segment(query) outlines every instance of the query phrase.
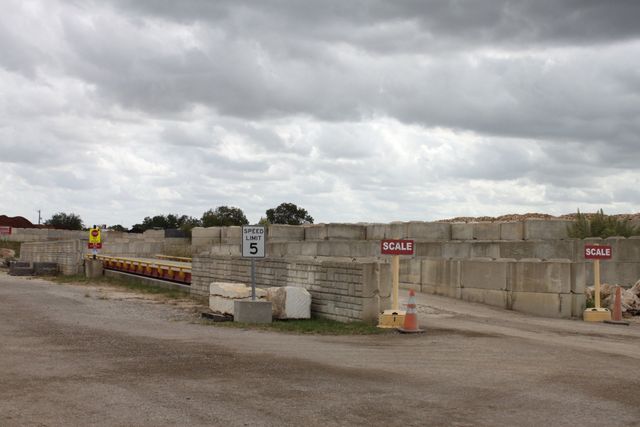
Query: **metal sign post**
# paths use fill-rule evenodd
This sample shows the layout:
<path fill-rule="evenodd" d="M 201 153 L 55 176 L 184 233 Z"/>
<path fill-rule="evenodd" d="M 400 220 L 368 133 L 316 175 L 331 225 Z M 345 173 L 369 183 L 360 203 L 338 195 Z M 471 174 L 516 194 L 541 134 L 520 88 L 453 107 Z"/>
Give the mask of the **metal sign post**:
<path fill-rule="evenodd" d="M 264 226 L 242 226 L 242 257 L 251 259 L 251 274 L 252 300 L 256 301 L 256 275 L 255 258 L 265 258 L 265 251 L 266 231 Z"/>

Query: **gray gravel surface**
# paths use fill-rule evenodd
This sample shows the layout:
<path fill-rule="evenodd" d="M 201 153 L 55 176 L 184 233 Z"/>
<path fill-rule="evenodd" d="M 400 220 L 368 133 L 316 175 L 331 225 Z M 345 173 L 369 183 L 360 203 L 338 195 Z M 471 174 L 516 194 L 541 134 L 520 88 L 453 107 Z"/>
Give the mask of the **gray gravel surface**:
<path fill-rule="evenodd" d="M 456 426 L 495 425 L 603 425 L 640 426 L 640 323 L 627 327 L 538 318 L 443 298 L 419 295 L 420 321 L 426 334 L 341 337 L 294 335 L 227 328 L 199 322 L 193 303 L 169 302 L 106 288 L 54 284 L 43 280 L 10 277 L 0 271 L 0 426 L 182 426 L 449 425 Z"/>

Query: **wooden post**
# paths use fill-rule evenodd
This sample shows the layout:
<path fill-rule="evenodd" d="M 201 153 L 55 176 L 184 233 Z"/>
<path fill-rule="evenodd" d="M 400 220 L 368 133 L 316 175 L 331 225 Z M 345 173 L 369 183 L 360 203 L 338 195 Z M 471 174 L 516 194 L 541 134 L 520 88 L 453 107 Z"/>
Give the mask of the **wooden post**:
<path fill-rule="evenodd" d="M 595 308 L 601 308 L 600 303 L 600 260 L 595 258 L 594 263 L 594 290 Z"/>
<path fill-rule="evenodd" d="M 400 257 L 397 255 L 393 255 L 392 258 L 392 308 L 395 311 L 397 311 L 399 307 L 399 267 Z"/>

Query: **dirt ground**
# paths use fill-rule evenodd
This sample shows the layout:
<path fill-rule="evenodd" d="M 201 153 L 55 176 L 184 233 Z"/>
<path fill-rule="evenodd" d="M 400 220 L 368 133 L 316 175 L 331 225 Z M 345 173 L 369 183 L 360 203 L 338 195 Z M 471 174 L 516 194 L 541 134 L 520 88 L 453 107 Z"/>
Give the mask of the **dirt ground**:
<path fill-rule="evenodd" d="M 55 284 L 42 280 L 10 277 L 0 271 L 0 426 L 192 426 L 440 425 L 459 426 L 597 425 L 640 426 L 640 323 L 619 326 L 539 318 L 438 297 L 419 295 L 420 324 L 428 331 L 423 335 L 327 336 L 292 335 L 221 327 L 197 321 L 197 306 L 190 302 L 169 301 L 108 288 Z"/>

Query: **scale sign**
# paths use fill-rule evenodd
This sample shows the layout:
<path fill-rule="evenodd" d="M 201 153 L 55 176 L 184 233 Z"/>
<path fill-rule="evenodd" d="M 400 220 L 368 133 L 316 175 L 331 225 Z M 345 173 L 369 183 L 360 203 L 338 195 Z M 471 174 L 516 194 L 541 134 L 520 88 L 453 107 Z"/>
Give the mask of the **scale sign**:
<path fill-rule="evenodd" d="M 390 240 L 381 240 L 381 255 L 414 255 L 414 240 Z"/>
<path fill-rule="evenodd" d="M 265 248 L 266 232 L 264 226 L 242 226 L 242 256 L 246 258 L 265 258 Z"/>
<path fill-rule="evenodd" d="M 585 245 L 585 249 L 584 254 L 585 259 L 612 259 L 612 246 L 589 245 Z"/>

